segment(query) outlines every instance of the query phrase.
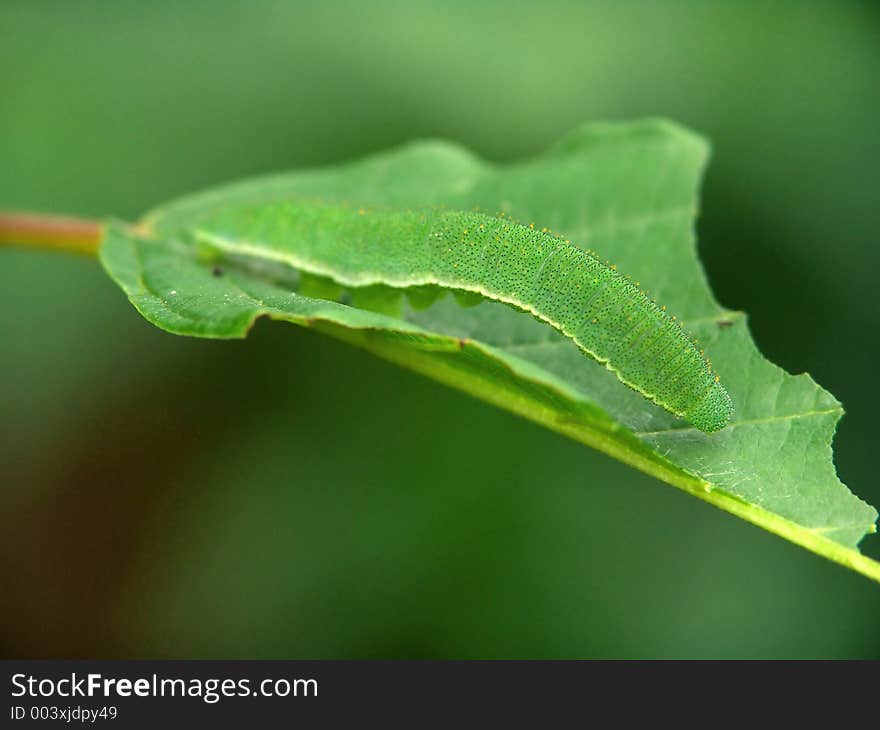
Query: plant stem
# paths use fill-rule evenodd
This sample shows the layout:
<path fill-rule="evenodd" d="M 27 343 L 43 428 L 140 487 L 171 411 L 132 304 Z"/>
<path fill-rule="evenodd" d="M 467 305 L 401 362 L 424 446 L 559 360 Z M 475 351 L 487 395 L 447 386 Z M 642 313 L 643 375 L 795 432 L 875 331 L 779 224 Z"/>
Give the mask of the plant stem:
<path fill-rule="evenodd" d="M 0 245 L 19 245 L 95 256 L 102 237 L 102 225 L 99 221 L 69 217 L 12 211 L 0 211 Z"/>

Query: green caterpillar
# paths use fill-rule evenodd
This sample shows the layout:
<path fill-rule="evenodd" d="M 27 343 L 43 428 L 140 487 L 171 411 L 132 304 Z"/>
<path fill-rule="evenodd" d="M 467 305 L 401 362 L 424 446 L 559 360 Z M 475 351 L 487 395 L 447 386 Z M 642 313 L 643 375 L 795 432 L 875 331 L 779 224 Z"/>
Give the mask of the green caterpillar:
<path fill-rule="evenodd" d="M 408 211 L 362 209 L 303 200 L 258 204 L 227 210 L 203 221 L 196 229 L 196 240 L 227 252 L 273 259 L 293 266 L 308 277 L 324 277 L 357 293 L 383 290 L 378 285 L 417 292 L 430 291 L 432 286 L 472 293 L 527 311 L 573 340 L 584 353 L 604 364 L 626 385 L 705 432 L 715 432 L 730 423 L 733 402 L 706 360 L 676 320 L 612 267 L 570 242 L 548 232 L 482 213 L 437 208 Z"/>

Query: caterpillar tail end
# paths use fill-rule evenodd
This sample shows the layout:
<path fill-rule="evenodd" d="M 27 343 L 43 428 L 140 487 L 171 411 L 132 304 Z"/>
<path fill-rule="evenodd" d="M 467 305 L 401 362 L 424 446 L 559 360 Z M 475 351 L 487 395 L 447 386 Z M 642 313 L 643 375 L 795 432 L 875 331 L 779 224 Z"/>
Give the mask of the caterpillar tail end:
<path fill-rule="evenodd" d="M 720 382 L 715 382 L 706 394 L 697 405 L 686 413 L 685 417 L 693 426 L 706 433 L 712 433 L 725 427 L 730 423 L 733 413 L 733 403 L 728 393 Z"/>

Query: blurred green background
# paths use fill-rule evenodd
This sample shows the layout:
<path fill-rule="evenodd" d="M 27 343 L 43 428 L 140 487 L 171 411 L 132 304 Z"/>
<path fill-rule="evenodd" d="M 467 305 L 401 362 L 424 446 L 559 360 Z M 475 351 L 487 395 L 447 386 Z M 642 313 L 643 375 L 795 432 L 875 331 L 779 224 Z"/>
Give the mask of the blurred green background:
<path fill-rule="evenodd" d="M 33 657 L 880 657 L 880 587 L 566 439 L 317 334 L 263 321 L 246 342 L 209 342 L 163 335 L 139 317 L 94 261 L 39 252 L 0 251 L 0 615 L 2 656 Z M 880 504 L 874 456 L 880 398 L 876 384 L 880 134 L 880 13 L 875 5 L 846 2 L 243 2 L 3 1 L 0 14 L 0 206 L 132 219 L 157 202 L 204 186 L 251 174 L 338 162 L 421 137 L 454 138 L 494 161 L 534 154 L 583 121 L 664 114 L 708 135 L 715 144 L 699 221 L 700 251 L 720 301 L 747 312 L 761 350 L 792 372 L 808 371 L 848 408 L 835 442 L 838 472 L 859 496 Z M 868 537 L 862 548 L 880 557 L 880 538 Z"/>

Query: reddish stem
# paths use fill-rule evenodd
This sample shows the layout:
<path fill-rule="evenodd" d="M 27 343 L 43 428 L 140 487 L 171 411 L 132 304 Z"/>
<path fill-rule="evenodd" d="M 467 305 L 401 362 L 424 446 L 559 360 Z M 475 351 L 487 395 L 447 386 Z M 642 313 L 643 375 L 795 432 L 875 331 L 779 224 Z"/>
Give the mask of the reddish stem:
<path fill-rule="evenodd" d="M 102 238 L 102 224 L 98 221 L 69 217 L 12 211 L 0 211 L 0 245 L 6 244 L 45 248 L 55 250 L 91 255 L 96 254 Z"/>

